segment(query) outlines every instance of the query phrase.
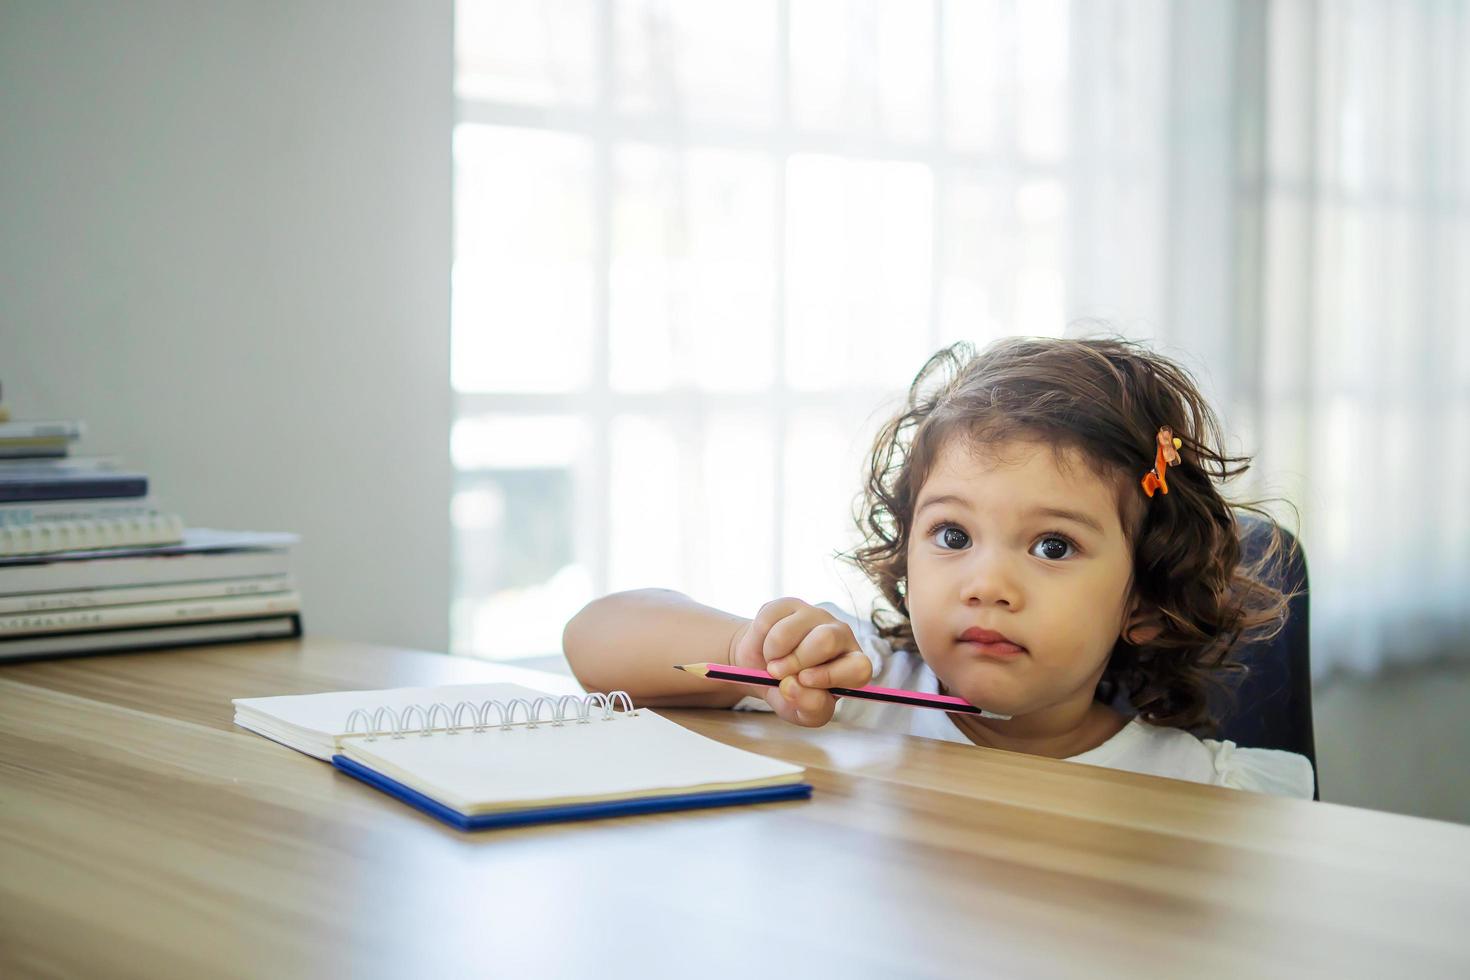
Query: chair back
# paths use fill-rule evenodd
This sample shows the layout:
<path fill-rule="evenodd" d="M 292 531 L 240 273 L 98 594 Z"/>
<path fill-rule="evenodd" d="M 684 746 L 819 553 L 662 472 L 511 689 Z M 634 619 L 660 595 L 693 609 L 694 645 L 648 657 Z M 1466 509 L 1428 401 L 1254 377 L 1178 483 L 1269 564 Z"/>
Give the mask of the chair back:
<path fill-rule="evenodd" d="M 1285 553 L 1275 571 L 1278 578 L 1270 583 L 1285 592 L 1300 591 L 1288 604 L 1289 616 L 1281 631 L 1270 640 L 1239 644 L 1232 653 L 1232 659 L 1244 663 L 1250 672 L 1234 685 L 1234 699 L 1212 690 L 1209 699 L 1211 711 L 1220 722 L 1218 737 L 1244 747 L 1276 749 L 1298 753 L 1312 762 L 1314 774 L 1314 799 L 1320 799 L 1314 736 L 1311 691 L 1308 575 L 1305 556 L 1295 537 L 1283 528 L 1281 532 Z M 1237 514 L 1243 562 L 1257 561 L 1270 541 L 1271 524 L 1251 513 Z M 1111 705 L 1124 714 L 1136 714 L 1125 691 L 1118 692 Z"/>
<path fill-rule="evenodd" d="M 1316 762 L 1311 689 L 1308 572 L 1304 553 L 1289 530 L 1280 529 L 1286 554 L 1273 584 L 1284 592 L 1301 592 L 1289 601 L 1289 616 L 1282 630 L 1271 640 L 1238 646 L 1232 657 L 1246 664 L 1251 671 L 1238 686 L 1234 705 L 1219 697 L 1211 697 L 1211 707 L 1221 721 L 1220 736 L 1244 747 L 1279 749 L 1301 754 L 1312 762 L 1315 776 Z M 1239 514 L 1243 561 L 1257 560 L 1269 541 L 1271 528 L 1264 519 L 1251 514 Z M 1320 797 L 1314 785 L 1314 798 Z"/>

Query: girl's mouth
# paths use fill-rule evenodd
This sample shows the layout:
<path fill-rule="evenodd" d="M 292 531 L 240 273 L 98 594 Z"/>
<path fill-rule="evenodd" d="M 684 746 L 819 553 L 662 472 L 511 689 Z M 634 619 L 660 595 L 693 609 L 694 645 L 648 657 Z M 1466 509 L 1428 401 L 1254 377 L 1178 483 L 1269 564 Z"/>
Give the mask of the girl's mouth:
<path fill-rule="evenodd" d="M 1025 652 L 1025 648 L 1015 643 L 998 631 L 973 626 L 960 633 L 959 641 L 976 654 L 997 659 L 1013 659 Z"/>
<path fill-rule="evenodd" d="M 1025 648 L 1011 642 L 1001 642 L 985 643 L 968 640 L 960 640 L 961 645 L 975 655 L 1000 660 L 1015 660 L 1025 653 Z"/>

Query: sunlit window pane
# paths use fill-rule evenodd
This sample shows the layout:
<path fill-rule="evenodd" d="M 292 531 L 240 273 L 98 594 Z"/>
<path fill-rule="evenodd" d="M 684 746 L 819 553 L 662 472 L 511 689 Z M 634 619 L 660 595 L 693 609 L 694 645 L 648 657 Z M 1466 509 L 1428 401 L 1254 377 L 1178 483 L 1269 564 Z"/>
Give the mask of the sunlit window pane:
<path fill-rule="evenodd" d="M 1310 49 L 1312 33 L 1320 29 L 1319 12 L 1306 4 L 1269 4 L 1264 9 L 1269 25 L 1265 34 L 1268 47 L 1269 72 L 1272 80 L 1270 98 L 1265 100 L 1266 152 L 1271 175 L 1283 180 L 1301 180 L 1310 176 L 1312 166 L 1317 90 L 1313 77 L 1321 68 L 1314 60 L 1299 58 L 1298 52 Z"/>
<path fill-rule="evenodd" d="M 590 142 L 580 137 L 499 127 L 460 125 L 455 132 L 455 181 L 456 235 L 452 290 L 452 381 L 459 391 L 562 391 L 585 385 L 589 376 L 593 301 L 592 157 Z"/>
<path fill-rule="evenodd" d="M 1120 321 L 1157 325 L 1165 322 L 1168 284 L 1165 270 L 1168 258 L 1160 244 L 1166 241 L 1167 187 L 1146 172 L 1101 170 L 1078 182 L 1083 189 L 1069 191 L 1063 206 L 1067 213 L 1060 221 L 1045 219 L 1033 223 L 1028 238 L 1032 245 L 1031 265 L 1050 263 L 1040 255 L 1062 255 L 1073 272 L 1067 284 L 1069 308 Z M 1074 220 L 1070 213 L 1074 201 L 1088 210 L 1084 220 Z"/>
<path fill-rule="evenodd" d="M 496 658 L 542 654 L 559 648 L 561 625 L 593 596 L 584 521 L 579 514 L 576 484 L 585 477 L 587 441 L 585 420 L 569 417 L 491 415 L 460 419 L 454 427 L 451 448 L 458 474 L 450 512 L 454 531 L 455 595 L 452 612 L 455 651 Z"/>
<path fill-rule="evenodd" d="M 868 600 L 877 593 L 857 569 L 837 555 L 851 550 L 860 540 L 852 509 L 862 488 L 862 460 L 882 419 L 882 411 L 876 411 L 862 421 L 846 417 L 834 411 L 808 410 L 795 414 L 788 429 L 785 456 L 786 478 L 782 494 L 784 533 L 782 556 L 782 591 L 811 602 L 830 601 L 865 612 Z"/>
<path fill-rule="evenodd" d="M 1059 181 L 1035 180 L 1022 183 L 1016 193 L 1018 260 L 1015 307 L 1013 317 L 1017 332 L 1040 335 L 1061 336 L 1065 323 L 1065 294 L 1063 270 L 1066 266 L 1066 193 Z"/>
<path fill-rule="evenodd" d="M 849 70 L 847 49 L 857 42 L 852 36 L 871 37 L 874 27 L 870 17 L 864 18 L 843 0 L 807 0 L 790 5 L 790 73 L 794 121 L 802 127 L 823 129 L 846 128 L 858 123 L 863 128 L 873 128 L 874 65 L 861 60 Z"/>
<path fill-rule="evenodd" d="M 1436 9 L 1431 5 L 1372 4 L 1324 11 L 1315 22 L 1319 37 L 1336 38 L 1337 44 L 1324 45 L 1327 76 L 1342 80 L 1332 93 L 1340 103 L 1338 111 L 1325 117 L 1326 137 L 1319 151 L 1322 175 L 1345 190 L 1400 196 L 1422 190 L 1428 168 L 1421 155 L 1432 141 L 1416 132 L 1435 111 L 1421 81 L 1425 67 L 1416 59 L 1403 56 L 1406 34 L 1414 29 L 1404 22 L 1410 11 Z M 1456 31 L 1454 16 L 1440 11 L 1444 32 Z"/>
<path fill-rule="evenodd" d="M 1010 195 L 998 183 L 955 175 L 947 182 L 942 210 L 944 216 L 943 257 L 940 272 L 940 341 L 945 344 L 964 339 L 980 346 L 989 339 L 1011 332 L 1010 313 L 1013 301 L 1014 219 Z"/>
<path fill-rule="evenodd" d="M 701 484 L 696 497 L 700 518 L 692 530 L 694 565 L 690 579 L 702 601 L 742 616 L 753 616 L 761 604 L 776 597 L 773 558 L 775 547 L 774 423 L 762 413 L 749 415 L 723 414 L 711 418 L 700 441 Z"/>
<path fill-rule="evenodd" d="M 773 421 L 762 415 L 719 413 L 707 419 L 622 415 L 611 426 L 611 514 L 610 590 L 669 586 L 689 591 L 701 602 L 748 616 L 773 596 L 774 498 Z"/>
<path fill-rule="evenodd" d="M 681 455 L 672 419 L 620 415 L 611 422 L 609 508 L 611 519 L 609 550 L 609 591 L 673 585 L 681 580 L 685 554 L 684 507 L 687 487 L 692 483 Z"/>
<path fill-rule="evenodd" d="M 1301 365 L 1310 362 L 1310 333 L 1295 328 L 1311 319 L 1310 305 L 1314 300 L 1315 284 L 1299 275 L 1294 264 L 1264 262 L 1261 272 L 1264 323 L 1261 331 L 1260 382 L 1265 401 L 1272 404 L 1305 398 Z M 1264 223 L 1265 254 L 1275 256 L 1305 255 L 1311 250 L 1316 229 L 1317 204 L 1297 195 L 1277 193 L 1271 196 Z M 1299 454 L 1273 454 L 1269 458 L 1287 459 L 1301 458 Z"/>
<path fill-rule="evenodd" d="M 618 103 L 624 111 L 769 126 L 775 115 L 776 91 L 777 5 L 773 0 L 743 0 L 737 4 L 721 0 L 621 0 L 614 4 Z"/>
<path fill-rule="evenodd" d="M 576 465 L 587 449 L 587 421 L 573 416 L 556 416 L 493 414 L 461 417 L 454 424 L 451 436 L 451 457 L 457 470 L 568 468 Z"/>
<path fill-rule="evenodd" d="M 947 141 L 956 149 L 975 152 L 995 153 L 1001 146 L 1001 126 L 1013 116 L 1010 109 L 1013 61 L 1009 7 L 998 0 L 947 0 L 943 8 L 943 65 L 945 76 L 945 120 Z"/>
<path fill-rule="evenodd" d="M 1026 0 L 1016 5 L 1017 83 L 1017 144 L 1021 153 L 1041 160 L 1057 160 L 1067 151 L 1069 18 L 1067 0 Z"/>
<path fill-rule="evenodd" d="M 663 150 L 635 144 L 621 148 L 616 155 L 610 305 L 610 382 L 618 390 L 645 391 L 691 385 L 710 390 L 749 390 L 767 387 L 773 378 L 774 248 L 774 210 L 772 164 L 767 155 L 720 150 Z"/>
<path fill-rule="evenodd" d="M 911 0 L 882 0 L 877 7 L 877 50 L 879 70 L 879 129 L 886 136 L 906 142 L 926 141 L 934 135 L 934 63 L 936 46 L 932 3 L 916 3 Z"/>
<path fill-rule="evenodd" d="M 595 78 L 594 35 L 596 0 L 458 0 L 455 4 L 456 94 L 463 99 L 486 99 L 535 104 L 586 104 L 592 102 Z"/>
<path fill-rule="evenodd" d="M 798 153 L 788 163 L 788 257 L 786 351 L 789 384 L 798 388 L 818 390 L 870 385 L 889 386 L 904 384 L 931 347 L 932 173 L 925 164 L 854 160 Z"/>
<path fill-rule="evenodd" d="M 934 29 L 931 4 L 901 0 L 853 3 L 844 0 L 803 0 L 790 5 L 791 77 L 793 116 L 797 126 L 808 129 L 870 132 L 909 142 L 927 139 L 933 132 Z"/>

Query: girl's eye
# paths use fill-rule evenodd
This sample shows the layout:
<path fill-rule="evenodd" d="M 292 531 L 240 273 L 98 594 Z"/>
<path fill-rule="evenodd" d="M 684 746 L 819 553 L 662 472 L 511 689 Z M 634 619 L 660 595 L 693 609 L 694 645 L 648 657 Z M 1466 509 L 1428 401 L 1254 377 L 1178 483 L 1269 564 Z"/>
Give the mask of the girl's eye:
<path fill-rule="evenodd" d="M 1043 550 L 1039 556 L 1053 562 L 1058 562 L 1072 556 L 1080 550 L 1070 538 L 1058 532 L 1047 532 L 1036 543 Z M 961 550 L 969 546 L 970 539 L 967 533 L 959 527 L 953 524 L 941 522 L 933 526 L 927 535 L 943 550 Z"/>
<path fill-rule="evenodd" d="M 1067 538 L 1059 534 L 1049 533 L 1041 538 L 1037 544 L 1043 548 L 1044 553 L 1039 556 L 1054 561 L 1059 561 L 1068 556 L 1068 549 L 1075 552 L 1077 547 Z"/>
<path fill-rule="evenodd" d="M 969 542 L 968 535 L 960 528 L 952 524 L 940 523 L 931 528 L 929 536 L 936 539 L 936 543 L 944 550 L 960 550 L 967 546 Z"/>

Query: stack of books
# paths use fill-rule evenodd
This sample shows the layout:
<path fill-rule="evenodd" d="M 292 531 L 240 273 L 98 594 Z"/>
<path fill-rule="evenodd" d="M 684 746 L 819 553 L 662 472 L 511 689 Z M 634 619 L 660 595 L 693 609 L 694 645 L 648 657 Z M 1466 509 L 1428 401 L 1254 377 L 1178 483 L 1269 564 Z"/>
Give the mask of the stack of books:
<path fill-rule="evenodd" d="M 302 603 L 291 573 L 291 548 L 298 540 L 294 534 L 226 531 L 187 527 L 179 515 L 161 509 L 150 493 L 147 475 L 120 468 L 111 457 L 73 457 L 69 451 L 84 429 L 79 421 L 9 421 L 0 406 L 0 661 L 21 658 L 300 636 Z"/>

